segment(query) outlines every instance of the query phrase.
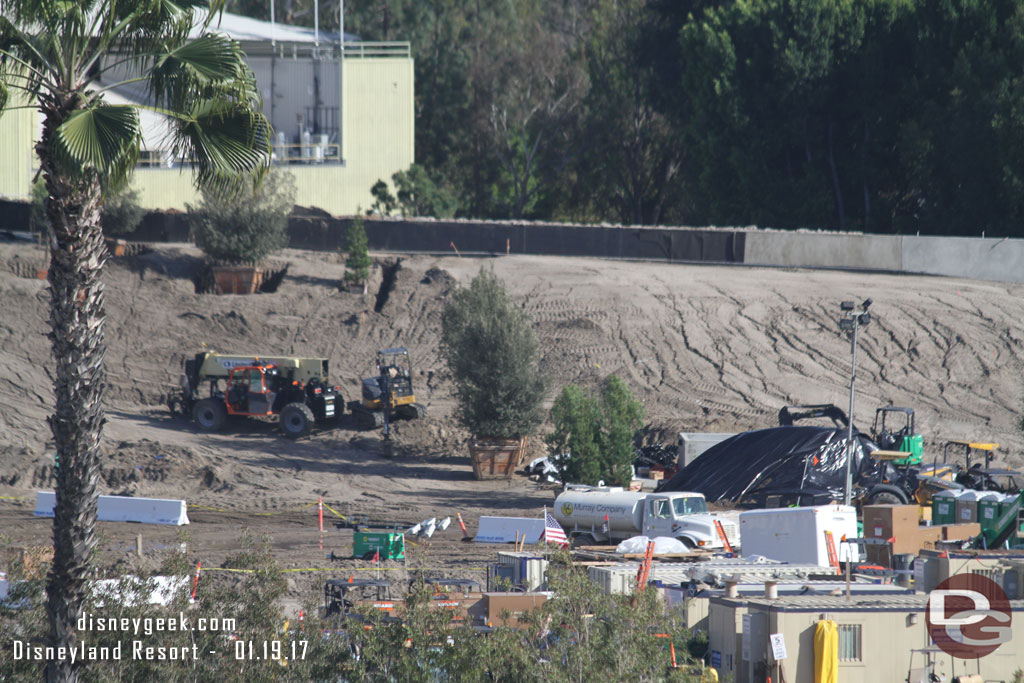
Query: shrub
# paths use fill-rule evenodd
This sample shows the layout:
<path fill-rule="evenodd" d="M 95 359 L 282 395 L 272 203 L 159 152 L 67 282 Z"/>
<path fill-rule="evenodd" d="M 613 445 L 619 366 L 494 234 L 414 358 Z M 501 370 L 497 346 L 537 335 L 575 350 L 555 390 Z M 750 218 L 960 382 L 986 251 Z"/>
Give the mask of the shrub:
<path fill-rule="evenodd" d="M 621 379 L 613 375 L 606 382 L 599 397 L 588 396 L 579 386 L 567 385 L 553 404 L 551 417 L 555 430 L 545 440 L 553 455 L 553 462 L 559 470 L 559 477 L 562 482 L 596 485 L 602 480 L 610 484 L 627 486 L 632 476 L 631 468 L 635 451 L 633 442 L 636 432 L 642 425 L 644 410 Z"/>
<path fill-rule="evenodd" d="M 48 221 L 45 211 L 45 205 L 48 194 L 45 183 L 41 177 L 33 182 L 31 190 L 30 217 L 30 230 L 34 233 L 48 231 Z"/>
<path fill-rule="evenodd" d="M 407 171 L 400 171 L 391 176 L 398 196 L 392 195 L 388 185 L 382 180 L 378 180 L 371 189 L 371 194 L 376 198 L 370 212 L 387 216 L 397 209 L 403 217 L 410 216 L 426 216 L 438 218 L 449 218 L 455 215 L 457 208 L 457 200 L 451 192 L 433 181 L 422 166 L 412 164 Z"/>
<path fill-rule="evenodd" d="M 442 312 L 442 331 L 441 350 L 456 384 L 457 415 L 461 423 L 474 435 L 484 437 L 517 438 L 531 434 L 540 422 L 540 405 L 545 389 L 545 381 L 538 367 L 538 346 L 526 313 L 511 301 L 503 282 L 491 271 L 481 269 L 468 286 L 458 288 Z"/>
<path fill-rule="evenodd" d="M 228 197 L 211 190 L 204 190 L 198 206 L 187 205 L 189 220 L 195 242 L 211 259 L 232 264 L 259 262 L 271 253 L 286 245 L 287 218 L 294 205 L 295 183 L 292 174 L 274 169 L 270 172 L 254 196 L 243 192 Z"/>
<path fill-rule="evenodd" d="M 137 191 L 129 187 L 126 188 L 104 200 L 101 218 L 101 223 L 104 234 L 110 236 L 122 236 L 131 234 L 137 229 L 146 211 L 138 203 L 139 196 Z"/>
<path fill-rule="evenodd" d="M 368 252 L 368 242 L 362 217 L 356 216 L 349 225 L 346 232 L 346 244 L 345 249 L 347 253 L 345 276 L 346 282 L 366 282 L 369 276 L 371 262 Z"/>

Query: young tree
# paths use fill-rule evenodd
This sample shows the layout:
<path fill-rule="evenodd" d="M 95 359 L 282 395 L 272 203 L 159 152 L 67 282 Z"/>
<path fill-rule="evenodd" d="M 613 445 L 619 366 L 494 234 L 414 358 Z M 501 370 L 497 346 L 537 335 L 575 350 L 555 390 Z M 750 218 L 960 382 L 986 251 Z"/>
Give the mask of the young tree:
<path fill-rule="evenodd" d="M 545 380 L 538 367 L 539 351 L 529 320 L 522 308 L 512 302 L 503 283 L 492 271 L 481 269 L 468 286 L 458 288 L 443 310 L 441 350 L 456 383 L 457 414 L 463 425 L 474 435 L 479 437 L 518 438 L 531 434 L 540 422 L 540 405 L 545 389 Z"/>
<path fill-rule="evenodd" d="M 269 173 L 255 195 L 234 193 L 227 196 L 213 188 L 204 188 L 198 206 L 187 205 L 189 221 L 196 244 L 211 258 L 222 263 L 237 264 L 259 262 L 287 243 L 286 229 L 289 215 L 293 209 L 296 190 L 294 176 L 290 173 L 275 169 Z"/>
<path fill-rule="evenodd" d="M 553 405 L 551 415 L 555 430 L 546 439 L 562 482 L 595 485 L 602 480 L 610 484 L 627 486 L 631 478 L 634 453 L 633 440 L 637 430 L 642 426 L 644 413 L 642 405 L 634 397 L 621 379 L 613 375 L 605 383 L 598 398 L 586 395 L 577 385 L 567 385 Z"/>
<path fill-rule="evenodd" d="M 368 252 L 368 242 L 362 217 L 356 216 L 349 225 L 346 232 L 346 250 L 347 254 L 345 276 L 346 282 L 355 283 L 365 283 L 369 276 L 371 262 Z"/>
<path fill-rule="evenodd" d="M 95 545 L 98 462 L 106 384 L 102 271 L 106 256 L 100 220 L 103 198 L 126 184 L 137 159 L 142 134 L 136 105 L 110 105 L 93 79 L 128 60 L 146 80 L 156 108 L 172 118 L 175 155 L 192 163 L 199 184 L 233 189 L 260 178 L 269 161 L 269 126 L 260 112 L 260 96 L 239 44 L 208 31 L 222 3 L 214 0 L 205 14 L 194 12 L 194 4 L 91 2 L 56 3 L 49 0 L 4 0 L 0 26 L 0 112 L 6 107 L 11 89 L 27 92 L 43 118 L 42 135 L 36 148 L 47 191 L 46 214 L 50 229 L 50 336 L 56 368 L 54 374 L 55 410 L 50 422 L 58 458 L 54 520 L 54 559 L 46 587 L 51 646 L 72 648 L 78 639 L 74 627 L 83 602 L 90 558 Z M 75 681 L 81 663 L 55 659 L 47 667 L 48 681 Z M 201 38 L 188 39 L 194 23 Z"/>

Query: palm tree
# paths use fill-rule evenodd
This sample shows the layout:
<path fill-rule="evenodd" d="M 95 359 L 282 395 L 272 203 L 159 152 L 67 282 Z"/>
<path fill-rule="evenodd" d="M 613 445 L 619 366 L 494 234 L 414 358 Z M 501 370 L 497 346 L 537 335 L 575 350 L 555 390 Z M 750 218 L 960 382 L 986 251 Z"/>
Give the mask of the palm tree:
<path fill-rule="evenodd" d="M 12 103 L 9 93 L 20 90 L 43 117 L 42 136 L 36 148 L 47 192 L 46 213 L 50 228 L 50 334 L 55 364 L 55 410 L 49 421 L 57 449 L 53 563 L 46 583 L 51 646 L 73 646 L 77 640 L 74 626 L 81 611 L 95 538 L 97 473 L 106 383 L 102 270 L 107 256 L 100 225 L 103 199 L 126 184 L 136 163 L 142 134 L 136 105 L 111 105 L 104 100 L 105 87 L 94 84 L 105 72 L 122 73 L 127 65 L 135 76 L 130 81 L 147 85 L 153 108 L 171 118 L 174 155 L 194 168 L 198 185 L 239 192 L 247 182 L 258 183 L 269 164 L 270 134 L 254 78 L 237 43 L 211 30 L 224 1 L 172 0 L 0 0 L 0 113 Z M 58 660 L 47 665 L 48 681 L 77 681 L 77 665 Z"/>

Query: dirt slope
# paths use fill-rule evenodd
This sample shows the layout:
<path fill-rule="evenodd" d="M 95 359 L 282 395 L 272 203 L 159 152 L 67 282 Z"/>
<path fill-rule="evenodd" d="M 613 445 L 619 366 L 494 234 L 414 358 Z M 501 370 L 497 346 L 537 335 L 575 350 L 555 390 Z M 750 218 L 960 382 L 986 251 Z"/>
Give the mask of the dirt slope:
<path fill-rule="evenodd" d="M 184 497 L 192 504 L 239 512 L 193 525 L 193 537 L 212 529 L 209 552 L 225 552 L 243 522 L 288 536 L 299 522 L 286 515 L 253 518 L 244 512 L 285 510 L 321 497 L 333 506 L 404 524 L 460 510 L 471 520 L 481 514 L 533 514 L 553 497 L 551 491 L 518 477 L 507 485 L 473 481 L 464 449 L 465 434 L 452 420 L 452 387 L 438 353 L 440 309 L 455 283 L 468 281 L 482 265 L 494 268 L 530 315 L 544 351 L 543 364 L 552 381 L 549 401 L 565 382 L 594 385 L 613 372 L 624 378 L 646 405 L 650 439 L 672 442 L 677 431 L 737 431 L 774 425 L 776 411 L 787 403 L 848 403 L 849 346 L 837 327 L 839 300 L 873 298 L 873 322 L 860 338 L 856 423 L 869 427 L 875 406 L 889 402 L 914 407 L 929 449 L 951 438 L 995 439 L 1008 460 L 1019 465 L 1024 440 L 1014 426 L 1020 404 L 1024 330 L 1024 286 L 939 278 L 822 271 L 697 266 L 520 256 L 484 260 L 420 256 L 379 258 L 397 265 L 393 289 L 385 296 L 341 294 L 335 287 L 344 270 L 337 255 L 289 250 L 279 256 L 290 268 L 277 293 L 246 297 L 196 295 L 190 277 L 200 253 L 187 245 L 164 245 L 141 255 L 112 259 L 107 271 L 109 407 L 102 492 Z M 205 346 L 222 351 L 327 356 L 346 398 L 354 397 L 378 347 L 409 346 L 417 370 L 417 396 L 430 407 L 428 420 L 398 425 L 394 456 L 385 458 L 378 435 L 341 428 L 293 444 L 277 436 L 273 425 L 248 422 L 211 436 L 169 417 L 163 402 L 176 385 L 182 359 Z M 30 246 L 0 243 L 0 284 L 4 313 L 0 320 L 0 496 L 29 496 L 38 487 L 51 487 L 52 448 L 45 419 L 52 401 L 45 282 L 25 277 L 35 253 Z M 32 520 L 27 501 L 1 506 L 0 518 L 18 543 L 49 536 L 45 520 Z M 447 552 L 453 559 L 465 555 L 457 542 Z"/>

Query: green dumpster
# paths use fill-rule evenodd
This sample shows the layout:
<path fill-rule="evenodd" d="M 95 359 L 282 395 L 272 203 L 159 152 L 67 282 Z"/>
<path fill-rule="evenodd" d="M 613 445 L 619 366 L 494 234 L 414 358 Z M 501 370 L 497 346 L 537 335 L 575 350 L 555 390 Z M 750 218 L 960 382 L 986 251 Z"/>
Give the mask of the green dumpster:
<path fill-rule="evenodd" d="M 392 559 L 404 559 L 404 534 L 399 532 L 354 532 L 353 557 L 365 559 L 371 559 L 379 551 L 381 560 Z"/>

